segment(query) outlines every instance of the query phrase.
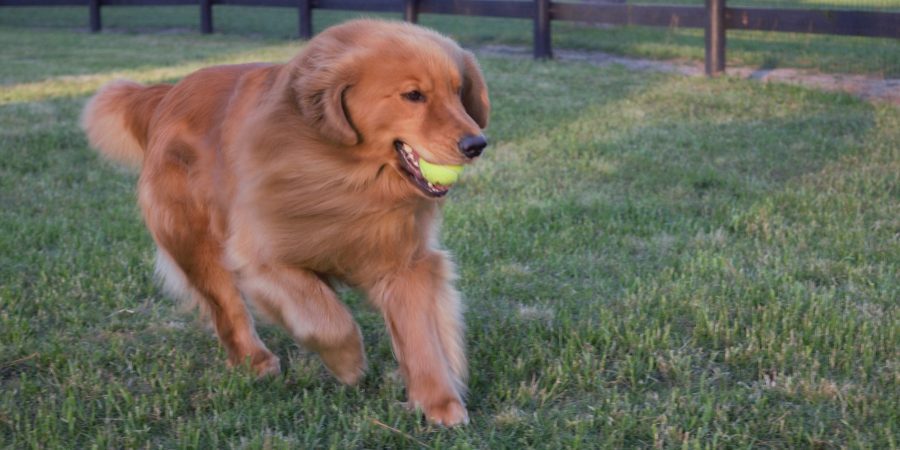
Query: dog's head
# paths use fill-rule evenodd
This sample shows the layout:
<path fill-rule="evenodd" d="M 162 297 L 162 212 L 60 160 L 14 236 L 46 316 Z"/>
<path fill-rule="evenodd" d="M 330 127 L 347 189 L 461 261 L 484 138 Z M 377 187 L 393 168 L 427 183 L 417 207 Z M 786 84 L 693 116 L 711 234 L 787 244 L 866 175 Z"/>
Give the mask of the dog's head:
<path fill-rule="evenodd" d="M 480 131 L 488 125 L 490 106 L 486 85 L 475 57 L 451 40 L 433 31 L 406 23 L 357 20 L 328 29 L 313 39 L 293 64 L 293 91 L 305 122 L 320 133 L 322 138 L 362 158 L 379 161 L 409 181 L 408 185 L 428 197 L 442 197 L 450 187 L 429 183 L 419 169 L 420 158 L 434 164 L 467 164 L 479 156 L 488 143 Z"/>

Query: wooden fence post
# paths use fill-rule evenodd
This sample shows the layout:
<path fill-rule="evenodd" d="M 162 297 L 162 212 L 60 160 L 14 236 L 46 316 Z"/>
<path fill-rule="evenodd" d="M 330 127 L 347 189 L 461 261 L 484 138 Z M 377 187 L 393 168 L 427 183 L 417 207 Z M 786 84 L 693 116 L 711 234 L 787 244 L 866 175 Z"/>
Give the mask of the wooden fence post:
<path fill-rule="evenodd" d="M 707 76 L 714 76 L 723 73 L 726 65 L 725 56 L 726 39 L 725 18 L 726 0 L 705 0 L 706 15 L 707 19 L 705 25 L 705 71 Z"/>
<path fill-rule="evenodd" d="M 312 0 L 299 0 L 298 4 L 299 36 L 302 39 L 309 39 L 313 36 L 312 25 Z"/>
<path fill-rule="evenodd" d="M 90 31 L 95 33 L 100 31 L 102 26 L 100 8 L 100 0 L 89 0 L 89 17 Z"/>
<path fill-rule="evenodd" d="M 550 8 L 550 0 L 535 0 L 534 21 L 534 58 L 539 59 L 552 58 L 551 35 Z"/>
<path fill-rule="evenodd" d="M 411 23 L 418 23 L 418 15 L 419 9 L 418 0 L 404 0 L 404 20 Z"/>
<path fill-rule="evenodd" d="M 200 3 L 201 29 L 201 34 L 211 34 L 213 31 L 212 2 L 212 0 L 201 0 Z"/>

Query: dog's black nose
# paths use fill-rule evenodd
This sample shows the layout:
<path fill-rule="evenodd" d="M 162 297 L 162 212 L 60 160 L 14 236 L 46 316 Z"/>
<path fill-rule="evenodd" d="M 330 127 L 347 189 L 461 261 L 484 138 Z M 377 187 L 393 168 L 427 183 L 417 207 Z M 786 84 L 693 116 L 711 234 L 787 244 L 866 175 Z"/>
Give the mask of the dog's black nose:
<path fill-rule="evenodd" d="M 479 156 L 487 145 L 488 144 L 486 138 L 482 135 L 469 135 L 464 137 L 459 141 L 458 146 L 461 152 L 467 157 L 472 158 Z"/>

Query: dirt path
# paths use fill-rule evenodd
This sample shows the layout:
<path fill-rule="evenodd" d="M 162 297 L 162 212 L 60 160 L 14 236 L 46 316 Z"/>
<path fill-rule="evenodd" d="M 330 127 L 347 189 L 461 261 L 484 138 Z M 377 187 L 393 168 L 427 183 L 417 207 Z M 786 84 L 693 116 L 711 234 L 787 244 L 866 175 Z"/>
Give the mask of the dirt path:
<path fill-rule="evenodd" d="M 762 70 L 743 67 L 727 68 L 727 75 L 766 82 L 775 82 L 801 85 L 829 91 L 846 92 L 867 100 L 882 101 L 900 106 L 900 79 L 883 79 L 862 75 L 838 74 L 825 74 L 797 69 L 780 69 Z M 554 53 L 555 59 L 586 62 L 600 66 L 621 65 L 633 70 L 652 71 L 671 73 L 678 73 L 689 76 L 704 76 L 703 63 L 682 63 L 623 57 L 601 52 L 556 49 Z M 477 53 L 494 56 L 517 57 L 532 57 L 531 48 L 500 45 L 489 45 L 476 48 Z"/>

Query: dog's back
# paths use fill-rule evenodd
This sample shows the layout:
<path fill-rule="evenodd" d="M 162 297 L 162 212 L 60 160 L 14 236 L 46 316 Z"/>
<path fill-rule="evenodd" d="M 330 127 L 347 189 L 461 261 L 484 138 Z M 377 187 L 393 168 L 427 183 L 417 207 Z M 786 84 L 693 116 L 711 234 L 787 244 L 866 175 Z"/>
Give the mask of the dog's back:
<path fill-rule="evenodd" d="M 227 110 L 235 91 L 240 89 L 244 76 L 253 71 L 261 72 L 263 76 L 257 78 L 272 79 L 265 69 L 274 67 L 270 64 L 243 64 L 212 67 L 200 70 L 190 75 L 177 84 L 159 84 L 147 86 L 129 80 L 118 80 L 103 86 L 84 108 L 81 124 L 87 135 L 91 146 L 99 150 L 104 156 L 117 162 L 137 169 L 141 168 L 148 150 L 151 136 L 164 134 L 166 128 L 176 128 L 179 134 L 193 134 L 200 140 L 218 140 L 220 136 L 210 136 L 210 132 L 222 132 L 221 122 L 227 119 L 222 113 Z"/>

